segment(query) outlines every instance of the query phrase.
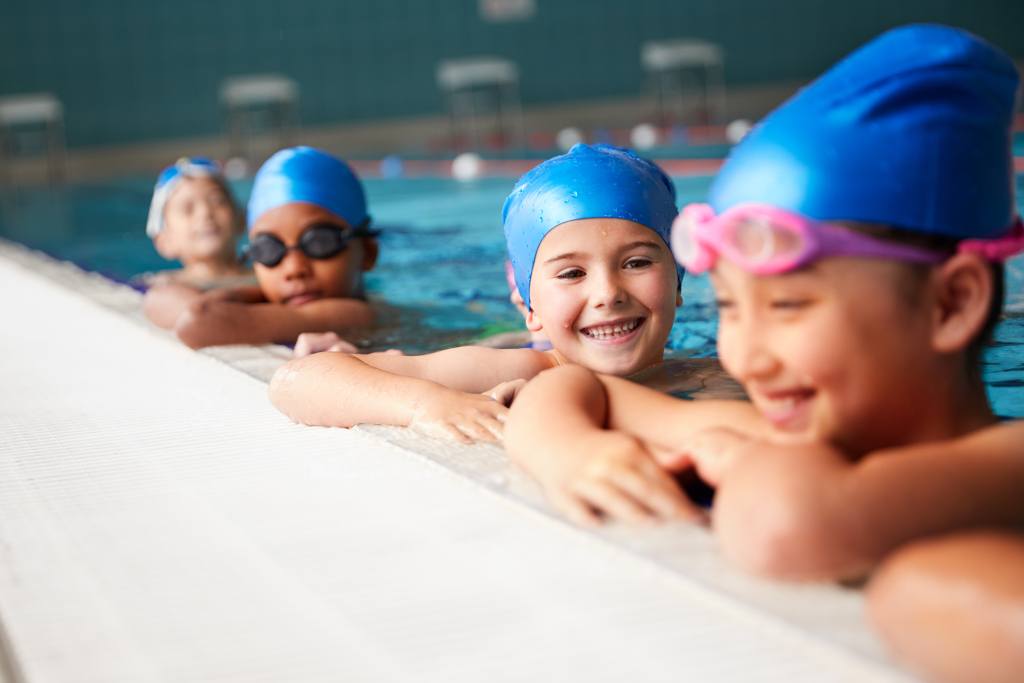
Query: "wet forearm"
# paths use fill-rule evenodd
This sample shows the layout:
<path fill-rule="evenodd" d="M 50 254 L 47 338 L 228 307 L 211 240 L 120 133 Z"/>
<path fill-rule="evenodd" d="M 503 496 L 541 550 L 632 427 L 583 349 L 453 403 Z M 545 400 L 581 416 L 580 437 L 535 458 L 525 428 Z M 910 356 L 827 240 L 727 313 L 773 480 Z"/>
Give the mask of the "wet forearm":
<path fill-rule="evenodd" d="M 351 325 L 360 325 L 373 318 L 366 304 L 338 300 L 315 302 L 302 307 L 296 307 L 273 303 L 250 303 L 222 299 L 216 296 L 206 296 L 192 303 L 175 324 L 175 332 L 181 340 L 192 348 L 228 344 L 242 344 L 291 343 L 304 332 L 340 331 Z"/>
<path fill-rule="evenodd" d="M 877 540 L 876 550 L 879 557 L 899 545 L 919 537 L 977 527 L 998 527 L 1024 530 L 1024 441 L 1018 427 L 1005 425 L 957 440 L 930 443 L 873 454 L 864 460 L 854 469 L 848 489 L 849 504 L 861 511 L 864 526 Z"/>
<path fill-rule="evenodd" d="M 894 549 L 917 539 L 977 527 L 1024 528 L 1024 463 L 1019 428 L 1006 426 L 958 439 L 877 452 L 853 464 L 835 449 L 822 444 L 787 445 L 757 444 L 758 454 L 740 461 L 720 486 L 715 503 L 715 529 L 727 556 L 754 573 L 792 580 L 825 580 L 858 577 L 867 573 Z"/>
<path fill-rule="evenodd" d="M 622 378 L 600 375 L 599 379 L 604 387 L 607 398 L 607 427 L 625 432 L 657 448 L 669 449 L 682 447 L 688 438 L 706 429 L 725 427 L 753 436 L 763 433 L 766 425 L 757 415 L 751 404 L 745 401 L 720 400 L 686 401 Z"/>
<path fill-rule="evenodd" d="M 195 302 L 180 316 L 175 325 L 175 332 L 181 341 L 193 348 L 230 344 L 261 344 L 295 339 L 302 330 L 296 331 L 297 325 L 290 325 L 280 315 L 268 316 L 269 310 L 275 304 L 247 304 L 230 301 L 221 301 L 207 298 Z"/>
<path fill-rule="evenodd" d="M 429 381 L 394 374 L 370 366 L 353 356 L 340 353 L 320 353 L 290 362 L 276 372 L 270 384 L 270 397 L 275 406 L 294 421 L 309 425 L 349 427 L 363 423 L 385 424 L 405 426 L 411 422 L 420 403 L 432 392 L 443 392 L 448 390 Z"/>

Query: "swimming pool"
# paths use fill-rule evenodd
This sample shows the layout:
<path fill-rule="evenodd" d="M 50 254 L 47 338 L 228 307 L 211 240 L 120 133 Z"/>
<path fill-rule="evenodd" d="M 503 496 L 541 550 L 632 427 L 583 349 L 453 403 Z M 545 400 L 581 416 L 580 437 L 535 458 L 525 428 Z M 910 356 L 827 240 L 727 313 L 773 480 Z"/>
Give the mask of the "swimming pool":
<path fill-rule="evenodd" d="M 371 214 L 382 231 L 381 259 L 366 281 L 372 296 L 422 312 L 417 327 L 394 340 L 409 351 L 422 351 L 521 326 L 519 315 L 510 305 L 503 270 L 505 251 L 500 222 L 500 206 L 514 183 L 514 178 L 484 178 L 467 184 L 444 178 L 369 179 L 365 181 Z M 0 192 L 0 235 L 123 282 L 141 272 L 165 268 L 169 265 L 157 255 L 143 230 L 153 182 L 148 176 L 55 189 L 30 189 Z M 984 375 L 996 411 L 1005 416 L 1024 417 L 1024 256 L 1008 263 L 1007 316 L 996 330 L 995 343 L 985 356 Z M 684 278 L 684 306 L 679 309 L 668 347 L 701 356 L 714 355 L 716 316 L 713 297 L 706 276 Z M 710 177 L 674 177 L 680 204 L 704 199 Z M 1024 176 L 1017 176 L 1018 205 L 1024 204 Z M 248 197 L 249 183 L 240 183 L 234 188 L 239 199 Z"/>

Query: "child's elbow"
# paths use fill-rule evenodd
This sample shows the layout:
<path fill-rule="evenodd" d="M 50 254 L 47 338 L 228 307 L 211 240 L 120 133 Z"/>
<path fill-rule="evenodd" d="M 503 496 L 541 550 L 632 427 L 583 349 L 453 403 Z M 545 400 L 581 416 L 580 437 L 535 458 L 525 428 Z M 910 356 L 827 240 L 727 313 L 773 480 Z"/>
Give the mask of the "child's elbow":
<path fill-rule="evenodd" d="M 862 550 L 856 534 L 851 532 L 847 519 L 832 514 L 819 494 L 782 488 L 753 490 L 732 495 L 728 487 L 721 487 L 715 501 L 714 528 L 725 555 L 743 570 L 769 578 L 791 581 L 827 581 L 860 577 L 869 570 L 871 563 Z"/>
<path fill-rule="evenodd" d="M 278 410 L 295 421 L 295 417 L 291 414 L 291 401 L 293 390 L 293 385 L 296 378 L 296 372 L 293 366 L 294 360 L 281 366 L 273 374 L 268 387 L 268 396 L 271 402 Z"/>
<path fill-rule="evenodd" d="M 174 332 L 178 339 L 191 348 L 196 349 L 211 345 L 209 338 L 209 311 L 210 303 L 203 300 L 192 302 L 180 315 L 174 325 Z"/>
<path fill-rule="evenodd" d="M 282 413 L 294 422 L 307 425 L 350 427 L 354 425 L 342 420 L 326 420 L 320 413 L 323 409 L 323 405 L 318 405 L 314 397 L 309 396 L 303 385 L 304 368 L 308 363 L 308 358 L 291 360 L 277 369 L 271 378 L 268 388 L 268 396 L 272 404 Z"/>
<path fill-rule="evenodd" d="M 154 287 L 149 289 L 143 297 L 142 310 L 147 319 L 154 324 L 164 329 L 173 329 L 176 322 L 175 313 L 176 309 L 166 293 L 159 287 Z"/>

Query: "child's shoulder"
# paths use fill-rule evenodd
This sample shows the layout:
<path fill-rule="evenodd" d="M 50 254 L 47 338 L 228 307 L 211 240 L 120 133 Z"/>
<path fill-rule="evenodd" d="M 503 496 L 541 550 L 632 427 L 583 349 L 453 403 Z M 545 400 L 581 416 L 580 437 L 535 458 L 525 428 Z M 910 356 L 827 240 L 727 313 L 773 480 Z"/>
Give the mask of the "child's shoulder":
<path fill-rule="evenodd" d="M 518 377 L 528 379 L 545 370 L 553 368 L 563 363 L 554 351 L 543 351 L 530 348 L 497 348 L 475 345 L 456 347 L 455 351 L 466 358 L 471 359 L 477 363 L 500 367 L 506 371 L 510 371 Z"/>
<path fill-rule="evenodd" d="M 151 271 L 139 274 L 133 277 L 133 281 L 140 283 L 147 288 L 159 287 L 174 284 L 181 284 L 183 269 L 172 269 L 170 270 Z"/>
<path fill-rule="evenodd" d="M 634 374 L 630 379 L 649 388 L 681 398 L 699 400 L 709 399 L 722 400 L 745 400 L 747 397 L 740 384 L 728 375 L 717 359 L 680 357 L 667 359 L 656 365 Z"/>
<path fill-rule="evenodd" d="M 1005 417 L 997 417 L 993 423 L 975 430 L 962 437 L 964 441 L 977 442 L 983 442 L 987 444 L 1013 444 L 1020 447 L 1021 456 L 1024 457 L 1024 419 L 1020 419 Z"/>
<path fill-rule="evenodd" d="M 233 274 L 210 278 L 197 277 L 190 274 L 187 270 L 182 268 L 143 273 L 135 278 L 150 288 L 171 285 L 181 285 L 190 287 L 198 291 L 203 292 L 219 289 L 230 289 L 248 287 L 257 287 L 258 283 L 252 271 L 243 270 Z"/>

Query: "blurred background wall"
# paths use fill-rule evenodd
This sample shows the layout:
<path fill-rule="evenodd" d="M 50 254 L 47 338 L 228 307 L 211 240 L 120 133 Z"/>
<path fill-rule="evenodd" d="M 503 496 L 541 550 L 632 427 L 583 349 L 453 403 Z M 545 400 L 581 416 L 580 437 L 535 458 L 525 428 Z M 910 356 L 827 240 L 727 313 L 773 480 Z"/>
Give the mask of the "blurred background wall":
<path fill-rule="evenodd" d="M 730 88 L 809 79 L 857 45 L 886 28 L 912 21 L 935 21 L 971 29 L 1020 60 L 1024 55 L 1024 0 L 859 0 L 847 3 L 812 0 L 762 2 L 746 0 L 536 0 L 531 18 L 494 24 L 483 19 L 479 0 L 13 0 L 0 3 L 0 94 L 50 90 L 64 102 L 69 148 L 219 135 L 224 125 L 216 94 L 223 78 L 244 73 L 281 72 L 298 81 L 301 92 L 299 116 L 304 127 L 442 115 L 444 104 L 435 83 L 435 66 L 440 59 L 480 54 L 508 57 L 519 64 L 524 106 L 644 95 L 645 80 L 638 53 L 645 40 L 678 37 L 701 38 L 719 43 L 725 51 L 725 79 Z"/>

